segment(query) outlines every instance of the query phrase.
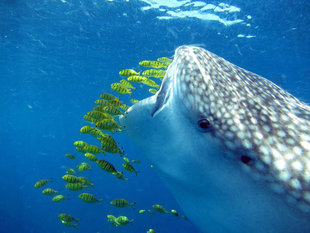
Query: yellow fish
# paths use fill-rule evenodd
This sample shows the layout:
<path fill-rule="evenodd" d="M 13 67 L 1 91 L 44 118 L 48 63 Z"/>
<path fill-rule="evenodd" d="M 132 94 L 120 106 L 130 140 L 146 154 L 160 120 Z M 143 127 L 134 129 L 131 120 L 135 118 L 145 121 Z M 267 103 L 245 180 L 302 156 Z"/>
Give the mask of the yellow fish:
<path fill-rule="evenodd" d="M 84 162 L 80 163 L 82 164 L 77 165 L 78 172 L 80 173 L 87 170 L 91 170 L 91 166 L 88 164 Z"/>
<path fill-rule="evenodd" d="M 130 163 L 130 161 L 127 157 L 123 157 L 123 159 L 126 163 Z"/>
<path fill-rule="evenodd" d="M 140 73 L 139 71 L 139 73 L 132 69 L 124 69 L 122 70 L 118 73 L 122 76 L 127 77 L 135 75 L 139 75 Z"/>
<path fill-rule="evenodd" d="M 85 153 L 84 155 L 88 160 L 92 161 L 96 161 L 97 159 L 97 157 L 91 153 Z"/>
<path fill-rule="evenodd" d="M 146 70 L 141 74 L 148 77 L 150 77 L 161 78 L 165 76 L 166 71 L 165 70 L 149 69 L 147 70 Z"/>
<path fill-rule="evenodd" d="M 146 77 L 135 75 L 133 76 L 131 76 L 127 78 L 128 81 L 136 83 L 140 83 L 144 81 L 145 81 Z"/>
<path fill-rule="evenodd" d="M 42 193 L 42 194 L 47 195 L 53 195 L 59 193 L 59 192 L 55 190 L 50 188 L 47 188 L 43 190 Z"/>
<path fill-rule="evenodd" d="M 105 106 L 103 109 L 103 111 L 113 116 L 118 116 L 123 115 L 123 112 L 122 112 L 118 109 L 112 106 Z"/>
<path fill-rule="evenodd" d="M 69 168 L 67 169 L 66 170 L 66 174 L 72 175 L 76 173 L 74 169 L 70 168 Z"/>
<path fill-rule="evenodd" d="M 132 172 L 136 174 L 136 176 L 138 172 L 137 172 L 131 164 L 125 163 L 121 165 L 123 166 L 123 168 L 130 172 Z"/>
<path fill-rule="evenodd" d="M 172 208 L 171 212 L 174 216 L 179 217 L 179 215 L 177 211 L 173 209 Z"/>
<path fill-rule="evenodd" d="M 134 220 L 127 219 L 129 218 L 125 216 L 118 216 L 120 217 L 116 218 L 116 222 L 120 224 L 121 225 L 127 225 L 133 222 Z"/>
<path fill-rule="evenodd" d="M 76 147 L 80 147 L 80 148 L 85 146 L 86 144 L 87 146 L 87 143 L 83 141 L 76 141 L 72 144 Z"/>
<path fill-rule="evenodd" d="M 130 204 L 127 200 L 123 199 L 115 199 L 111 201 L 110 204 L 116 207 L 123 208 L 127 206 L 131 206 L 133 209 L 134 207 L 136 203 L 137 202 L 131 203 Z"/>
<path fill-rule="evenodd" d="M 39 188 L 45 186 L 47 183 L 48 182 L 51 180 L 43 179 L 38 181 L 34 184 L 35 189 L 36 188 Z"/>
<path fill-rule="evenodd" d="M 111 89 L 112 89 L 117 92 L 121 94 L 130 94 L 131 96 L 131 91 L 127 88 L 122 85 L 123 84 L 117 83 L 112 83 L 111 85 Z"/>
<path fill-rule="evenodd" d="M 80 182 L 79 177 L 78 177 L 71 175 L 64 175 L 62 178 L 63 180 L 69 183 L 79 183 Z"/>
<path fill-rule="evenodd" d="M 155 210 L 160 213 L 168 213 L 163 206 L 159 205 L 160 204 L 156 204 L 152 206 L 154 210 Z"/>
<path fill-rule="evenodd" d="M 129 180 L 123 176 L 123 172 L 112 172 L 113 175 L 117 178 L 121 180 L 127 180 L 125 181 Z"/>
<path fill-rule="evenodd" d="M 100 168 L 107 172 L 111 173 L 115 172 L 113 173 L 117 172 L 117 171 L 113 165 L 107 161 L 105 160 L 97 160 L 96 162 Z"/>
<path fill-rule="evenodd" d="M 139 61 L 139 65 L 145 67 L 160 68 L 164 67 L 160 62 L 156 61 L 153 61 L 145 60 L 140 62 Z"/>
<path fill-rule="evenodd" d="M 101 203 L 102 201 L 103 200 L 98 200 L 96 197 L 91 194 L 87 193 L 82 193 L 81 195 L 80 193 L 78 197 L 83 201 L 87 203 L 93 203 L 97 202 Z"/>
<path fill-rule="evenodd" d="M 158 90 L 153 88 L 150 88 L 149 91 L 150 93 L 155 94 L 156 94 Z"/>
<path fill-rule="evenodd" d="M 137 99 L 130 99 L 130 101 L 134 104 L 140 101 Z"/>
<path fill-rule="evenodd" d="M 71 216 L 71 215 L 63 213 L 62 213 L 58 215 L 58 217 L 61 221 L 70 222 L 74 222 L 72 221 L 76 222 L 79 222 L 79 219 L 76 219 Z"/>
<path fill-rule="evenodd" d="M 87 186 L 87 187 L 90 186 L 94 187 L 94 186 L 93 182 L 92 184 L 90 180 L 84 177 L 79 177 L 79 179 L 80 183 Z"/>
<path fill-rule="evenodd" d="M 110 101 L 109 100 L 115 99 L 119 99 L 118 98 L 111 94 L 107 93 L 104 93 L 100 95 L 100 98 Z"/>
<path fill-rule="evenodd" d="M 172 61 L 172 59 L 165 57 L 161 57 L 157 59 L 157 61 L 162 62 L 168 62 Z"/>
<path fill-rule="evenodd" d="M 147 210 L 142 209 L 140 211 L 139 209 L 139 214 L 141 214 L 145 212 Z"/>
<path fill-rule="evenodd" d="M 67 197 L 69 196 L 64 196 L 60 194 L 61 195 L 58 195 L 54 197 L 53 197 L 52 201 L 55 202 L 61 202 L 69 198 Z"/>
<path fill-rule="evenodd" d="M 120 82 L 123 86 L 129 89 L 137 89 L 133 86 L 132 85 L 129 81 L 128 81 L 124 79 L 121 79 Z"/>
<path fill-rule="evenodd" d="M 83 150 L 84 151 L 90 153 L 96 154 L 101 153 L 101 149 L 96 146 L 92 145 L 87 145 L 82 148 Z"/>
<path fill-rule="evenodd" d="M 121 131 L 123 127 L 122 127 L 113 119 L 106 119 L 99 121 L 94 125 L 100 129 L 113 132 L 117 131 Z"/>
<path fill-rule="evenodd" d="M 154 229 L 150 229 L 146 232 L 149 233 L 156 233 Z"/>
<path fill-rule="evenodd" d="M 83 189 L 83 188 L 87 188 L 89 187 L 80 183 L 68 183 L 65 187 L 70 190 L 73 191 L 79 191 Z"/>
<path fill-rule="evenodd" d="M 75 159 L 76 157 L 74 155 L 70 154 L 65 154 L 66 157 L 70 159 Z"/>
<path fill-rule="evenodd" d="M 156 82 L 148 78 L 147 78 L 143 81 L 141 82 L 144 84 L 155 88 L 159 88 L 160 87 L 157 83 L 156 85 Z"/>

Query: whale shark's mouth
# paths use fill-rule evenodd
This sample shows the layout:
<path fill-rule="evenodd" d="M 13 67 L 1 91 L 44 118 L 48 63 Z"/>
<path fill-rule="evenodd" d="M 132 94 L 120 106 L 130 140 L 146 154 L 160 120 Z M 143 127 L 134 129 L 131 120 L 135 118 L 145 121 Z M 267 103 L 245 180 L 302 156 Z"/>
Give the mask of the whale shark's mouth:
<path fill-rule="evenodd" d="M 175 71 L 175 63 L 171 63 L 173 64 L 170 64 L 166 72 L 166 74 L 161 85 L 159 90 L 156 94 L 156 103 L 154 108 L 152 112 L 152 117 L 155 117 L 159 112 L 163 110 L 168 102 L 168 101 L 173 94 L 173 83 Z"/>

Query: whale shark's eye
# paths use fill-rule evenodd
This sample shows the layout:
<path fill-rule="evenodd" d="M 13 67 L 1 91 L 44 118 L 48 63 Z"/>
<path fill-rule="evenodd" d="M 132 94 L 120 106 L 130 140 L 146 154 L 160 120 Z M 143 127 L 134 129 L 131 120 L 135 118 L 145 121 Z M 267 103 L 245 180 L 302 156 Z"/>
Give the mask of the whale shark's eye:
<path fill-rule="evenodd" d="M 246 155 L 242 155 L 240 158 L 241 162 L 247 165 L 252 165 L 253 163 L 253 159 L 250 157 Z"/>
<path fill-rule="evenodd" d="M 206 132 L 210 132 L 212 130 L 212 126 L 210 122 L 206 119 L 202 119 L 198 121 L 198 126 L 201 131 Z"/>

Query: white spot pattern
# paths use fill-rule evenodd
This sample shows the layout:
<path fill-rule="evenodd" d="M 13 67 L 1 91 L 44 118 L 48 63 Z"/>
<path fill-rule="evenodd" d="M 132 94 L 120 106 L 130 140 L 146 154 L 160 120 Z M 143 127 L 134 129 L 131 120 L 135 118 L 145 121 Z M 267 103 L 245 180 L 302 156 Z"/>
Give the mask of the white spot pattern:
<path fill-rule="evenodd" d="M 227 148 L 239 163 L 241 154 L 247 154 L 252 158 L 255 166 L 251 165 L 242 167 L 249 167 L 253 174 L 262 176 L 277 193 L 285 193 L 284 198 L 306 212 L 310 210 L 310 107 L 265 78 L 245 70 L 199 47 L 181 46 L 176 50 L 174 59 L 165 76 L 174 79 L 173 90 L 187 109 L 193 115 L 193 119 L 207 118 L 215 130 L 210 133 L 223 142 L 223 146 Z"/>

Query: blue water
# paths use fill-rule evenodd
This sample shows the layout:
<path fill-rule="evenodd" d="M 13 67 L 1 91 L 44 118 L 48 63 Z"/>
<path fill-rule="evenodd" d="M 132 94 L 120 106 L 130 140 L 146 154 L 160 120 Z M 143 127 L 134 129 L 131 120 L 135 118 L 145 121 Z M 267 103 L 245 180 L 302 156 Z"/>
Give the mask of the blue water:
<path fill-rule="evenodd" d="M 96 196 L 103 199 L 103 205 L 81 203 L 76 194 L 65 190 L 61 177 L 67 167 L 75 167 L 82 157 L 75 151 L 72 142 L 81 139 L 93 144 L 95 140 L 80 134 L 79 130 L 85 123 L 82 116 L 94 106 L 94 102 L 102 92 L 111 92 L 110 83 L 119 81 L 118 71 L 125 68 L 139 69 L 138 62 L 142 60 L 155 59 L 161 56 L 172 56 L 177 47 L 184 44 L 194 44 L 199 45 L 246 69 L 266 77 L 305 102 L 310 103 L 310 4 L 308 0 L 296 0 L 293 5 L 290 0 L 246 1 L 226 1 L 228 5 L 241 9 L 231 12 L 222 8 L 219 1 L 209 1 L 208 4 L 216 5 L 219 10 L 209 11 L 222 20 L 210 20 L 202 9 L 203 2 L 188 1 L 176 6 L 150 4 L 145 1 L 113 1 L 67 0 L 39 1 L 1 0 L 0 5 L 0 105 L 1 109 L 0 120 L 0 232 L 38 233 L 46 232 L 145 232 L 150 228 L 162 233 L 181 232 L 199 232 L 191 222 L 166 215 L 138 215 L 137 210 L 151 208 L 152 204 L 160 203 L 169 210 L 173 208 L 182 211 L 168 190 L 150 167 L 148 163 L 131 143 L 124 133 L 114 135 L 115 139 L 123 146 L 128 157 L 143 161 L 135 167 L 139 172 L 138 176 L 126 172 L 129 182 L 119 181 L 93 164 L 93 170 L 84 173 L 95 185 L 95 189 L 90 191 Z M 51 198 L 43 195 L 32 186 L 36 181 L 44 178 L 52 179 L 50 186 L 65 194 L 69 194 L 70 199 L 61 203 L 52 203 Z M 134 220 L 134 224 L 116 228 L 106 221 L 106 214 L 125 215 Z M 64 212 L 81 219 L 78 230 L 64 227 L 56 216 Z M 121 197 L 137 202 L 136 209 L 116 209 L 108 204 L 112 199 Z M 116 155 L 109 155 L 110 160 L 120 169 L 121 159 Z M 78 161 L 71 161 L 64 156 L 65 153 L 73 153 L 79 157 Z M 147 91 L 137 93 L 135 97 L 141 99 L 149 95 Z"/>

